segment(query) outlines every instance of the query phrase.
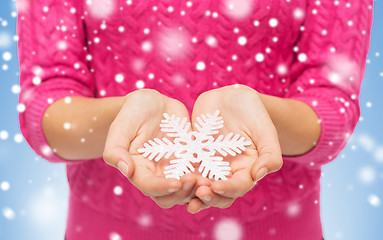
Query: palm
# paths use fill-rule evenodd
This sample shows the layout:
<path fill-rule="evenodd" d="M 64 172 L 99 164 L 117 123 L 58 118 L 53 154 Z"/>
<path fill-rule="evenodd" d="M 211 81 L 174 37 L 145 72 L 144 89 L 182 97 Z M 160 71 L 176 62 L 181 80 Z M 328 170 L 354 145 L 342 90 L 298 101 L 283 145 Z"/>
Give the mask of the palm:
<path fill-rule="evenodd" d="M 220 135 L 227 136 L 229 133 L 238 134 L 242 137 L 245 137 L 247 141 L 251 141 L 251 145 L 247 146 L 245 151 L 239 154 L 237 153 L 233 156 L 229 154 L 222 156 L 224 161 L 229 163 L 231 168 L 230 173 L 227 177 L 229 182 L 238 177 L 245 179 L 249 183 L 249 187 L 252 186 L 251 168 L 258 157 L 258 153 L 256 145 L 252 142 L 248 132 L 245 131 L 246 127 L 242 125 L 242 122 L 240 122 L 235 118 L 231 117 L 231 113 L 229 114 L 226 110 L 219 106 L 217 108 L 221 108 L 222 114 L 221 113 L 224 123 L 224 127 L 220 129 L 218 134 L 214 137 L 218 137 Z M 217 107 L 216 105 L 210 105 L 207 103 L 203 103 L 203 109 L 201 108 L 197 109 L 206 113 L 211 113 L 215 111 Z M 210 180 L 213 182 L 215 180 Z"/>
<path fill-rule="evenodd" d="M 165 178 L 165 167 L 169 165 L 171 160 L 176 157 L 172 156 L 167 159 L 163 157 L 160 161 L 151 160 L 147 157 L 144 157 L 143 154 L 139 153 L 138 149 L 143 147 L 144 143 L 145 143 L 150 139 L 156 139 L 154 138 L 162 139 L 166 137 L 166 133 L 162 132 L 160 126 L 159 126 L 163 117 L 164 112 L 170 113 L 174 113 L 183 117 L 189 118 L 187 113 L 185 110 L 183 105 L 176 101 L 169 101 L 164 108 L 156 109 L 148 114 L 147 112 L 143 111 L 139 111 L 138 114 L 142 114 L 142 116 L 138 116 L 142 119 L 140 125 L 132 141 L 128 150 L 129 154 L 130 154 L 136 168 L 133 174 L 132 179 L 145 179 L 142 181 L 149 181 L 157 178 Z M 133 185 L 135 181 L 133 180 Z"/>
<path fill-rule="evenodd" d="M 163 132 L 160 126 L 160 122 L 162 122 L 163 118 L 163 114 L 151 117 L 149 121 L 144 123 L 142 126 L 143 130 L 138 132 L 138 135 L 134 139 L 130 147 L 129 152 L 137 168 L 133 176 L 134 177 L 136 175 L 141 177 L 146 176 L 148 177 L 153 176 L 162 178 L 166 178 L 169 173 L 165 175 L 166 167 L 172 165 L 171 161 L 177 158 L 174 153 L 167 158 L 164 156 L 160 157 L 160 152 L 154 151 L 150 152 L 146 155 L 139 151 L 140 147 L 145 150 L 143 147 L 145 143 L 149 142 L 154 139 L 161 140 L 166 138 L 172 141 L 172 137 L 168 136 L 167 132 Z M 192 174 L 194 175 L 196 180 L 202 185 L 206 185 L 210 182 L 202 177 L 202 174 L 195 170 Z M 178 115 L 175 117 L 182 119 L 189 119 L 188 115 L 183 116 L 179 113 L 175 113 Z M 163 110 L 167 113 L 169 112 L 171 113 L 176 111 L 170 110 Z M 191 164 L 197 169 L 198 169 L 198 164 Z M 152 146 L 156 146 L 156 143 L 152 142 Z M 162 148 L 161 151 L 165 151 Z"/>
<path fill-rule="evenodd" d="M 167 159 L 163 157 L 160 161 L 151 160 L 147 157 L 144 157 L 143 154 L 136 151 L 143 146 L 149 139 L 156 139 L 154 138 L 163 139 L 167 135 L 159 129 L 159 125 L 162 118 L 156 117 L 155 118 L 151 118 L 150 122 L 156 122 L 154 123 L 149 122 L 142 126 L 146 129 L 142 131 L 136 137 L 131 144 L 129 151 L 135 164 L 136 168 L 134 175 L 142 176 L 147 175 L 152 175 L 158 177 L 165 178 L 164 170 L 166 166 L 170 165 L 171 160 L 176 158 L 172 155 Z"/>
<path fill-rule="evenodd" d="M 262 168 L 268 169 L 268 173 L 278 170 L 282 164 L 278 137 L 274 126 L 263 104 L 254 90 L 247 87 L 239 86 L 229 86 L 209 91 L 199 96 L 195 104 L 193 111 L 193 122 L 201 113 L 212 112 L 219 109 L 224 122 L 224 127 L 219 133 L 225 135 L 230 132 L 237 133 L 251 141 L 253 144 L 247 147 L 245 152 L 235 156 L 225 156 L 224 161 L 230 162 L 232 176 L 226 181 L 217 181 L 213 182 L 210 188 L 203 186 L 198 188 L 196 194 L 199 199 L 193 199 L 188 206 L 188 211 L 194 212 L 210 206 L 214 206 L 222 208 L 228 207 L 233 203 L 235 199 L 244 195 L 254 186 L 254 181 L 259 180 L 258 176 L 263 175 L 264 171 L 258 171 Z"/>
<path fill-rule="evenodd" d="M 152 161 L 145 157 L 137 151 L 149 139 L 166 137 L 159 127 L 163 113 L 176 114 L 181 117 L 188 117 L 188 112 L 184 105 L 178 101 L 167 97 L 157 92 L 150 90 L 139 90 L 131 94 L 110 127 L 104 151 L 104 160 L 109 164 L 119 168 L 130 181 L 135 186 L 145 195 L 150 197 L 161 207 L 168 208 L 178 204 L 183 204 L 189 201 L 190 196 L 195 193 L 194 187 L 196 180 L 195 176 L 187 175 L 179 180 L 166 178 L 163 173 L 165 168 L 170 162 L 171 158 L 158 161 Z"/>
<path fill-rule="evenodd" d="M 251 145 L 247 146 L 245 151 L 240 154 L 238 154 L 235 156 L 228 155 L 224 157 L 223 161 L 226 161 L 230 163 L 231 171 L 232 175 L 241 174 L 248 177 L 250 180 L 251 176 L 250 171 L 252 166 L 257 159 L 258 157 L 258 152 L 256 147 L 253 142 Z M 224 127 L 220 132 L 219 134 L 221 134 L 225 136 L 229 133 L 231 132 L 235 134 L 239 134 L 244 137 L 248 138 L 246 133 L 244 132 L 239 128 L 232 128 Z M 227 119 L 226 118 L 225 123 L 225 124 L 231 121 Z"/>

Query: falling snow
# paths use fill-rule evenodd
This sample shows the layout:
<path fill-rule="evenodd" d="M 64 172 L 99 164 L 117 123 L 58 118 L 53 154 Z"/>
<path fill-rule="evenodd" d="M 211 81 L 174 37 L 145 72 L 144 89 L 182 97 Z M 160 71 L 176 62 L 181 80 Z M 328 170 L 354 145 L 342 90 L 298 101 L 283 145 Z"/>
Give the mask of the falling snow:
<path fill-rule="evenodd" d="M 249 0 L 224 0 L 224 8 L 222 9 L 225 14 L 234 20 L 239 20 L 248 17 L 251 12 L 253 11 L 254 5 L 253 1 Z"/>
<path fill-rule="evenodd" d="M 5 49 L 9 47 L 10 46 L 12 41 L 11 42 L 11 38 L 10 35 L 6 32 L 0 32 L 0 47 L 1 49 Z"/>
<path fill-rule="evenodd" d="M 337 160 L 339 167 L 332 164 L 331 168 L 347 170 L 338 174 L 348 180 L 343 186 L 331 178 L 331 172 L 325 176 L 326 186 L 334 188 L 341 186 L 349 194 L 362 194 L 362 202 L 355 201 L 357 195 L 347 195 L 348 200 L 360 205 L 364 203 L 370 209 L 379 210 L 381 206 L 381 191 L 377 187 L 383 180 L 382 166 L 383 162 L 383 142 L 379 134 L 381 127 L 372 124 L 366 128 L 372 120 L 381 121 L 382 116 L 378 114 L 382 103 L 372 94 L 362 89 L 364 95 L 360 103 L 362 114 L 354 139 Z M 20 192 L 19 183 L 10 177 L 1 174 L 0 193 L 4 195 L 4 201 L 0 207 L 4 221 L 18 220 L 25 216 L 38 227 L 60 225 L 57 219 L 64 217 L 66 213 L 58 214 L 66 203 L 59 198 L 55 189 L 50 186 L 44 186 L 32 196 L 21 195 L 25 198 L 26 206 L 18 206 L 6 201 L 16 191 Z M 140 31 L 146 37 L 140 44 L 142 54 L 152 54 L 155 50 L 164 56 L 164 61 L 174 61 L 174 59 L 189 56 L 195 44 L 203 44 L 213 54 L 224 42 L 215 31 L 207 31 L 202 35 L 192 35 L 187 28 L 161 28 L 160 22 L 158 29 L 143 25 Z M 250 57 L 254 64 L 261 66 L 270 64 L 272 59 L 270 53 L 275 50 L 274 46 L 284 41 L 283 37 L 275 34 L 284 27 L 283 19 L 273 15 L 265 17 L 251 15 L 258 10 L 255 0 L 223 0 L 222 13 L 209 8 L 205 12 L 205 17 L 216 22 L 226 17 L 233 21 L 246 20 L 254 31 L 261 31 L 263 27 L 269 31 L 270 45 L 252 51 Z M 7 85 L 2 88 L 1 95 L 8 93 L 15 99 L 22 90 L 18 84 L 19 71 L 14 71 L 18 58 L 14 49 L 20 38 L 13 31 L 16 17 L 30 8 L 30 1 L 24 0 L 11 1 L 17 6 L 6 17 L 0 16 L 0 52 L 2 76 Z M 334 84 L 348 86 L 360 75 L 358 65 L 345 55 L 339 55 L 342 51 L 342 46 L 332 46 L 325 50 L 332 54 L 326 63 L 329 69 L 327 78 Z M 130 30 L 128 26 L 121 23 L 113 25 L 106 22 L 118 9 L 117 0 L 86 0 L 86 15 L 98 20 L 97 33 L 111 31 L 124 36 Z M 191 85 L 193 79 L 189 79 L 183 72 L 170 72 L 166 79 L 155 71 L 151 73 L 143 73 L 147 63 L 138 54 L 137 58 L 132 58 L 127 67 L 140 76 L 131 80 L 133 87 L 140 89 L 152 86 L 147 79 L 159 82 L 168 81 L 181 88 Z M 19 149 L 27 147 L 22 134 L 7 123 L 9 115 L 25 112 L 28 104 L 19 103 L 4 109 L 5 124 L 0 126 L 1 153 L 0 164 L 14 159 L 5 159 L 9 146 Z M 217 240 L 235 240 L 242 239 L 244 234 L 240 220 L 229 218 L 221 219 L 217 216 L 211 218 L 214 228 L 212 233 Z M 365 84 L 365 90 L 372 81 L 379 90 L 383 74 L 381 66 L 381 48 L 370 53 L 367 63 L 371 66 L 367 70 L 372 76 Z M 304 23 L 305 16 L 319 17 L 321 1 L 314 1 L 318 8 L 306 13 L 305 8 L 297 7 L 291 8 L 287 14 L 293 17 L 294 24 Z M 243 48 L 253 46 L 240 22 L 231 29 L 233 37 L 233 45 Z M 288 80 L 291 65 L 281 59 L 266 76 Z M 186 10 L 198 7 L 197 2 L 187 1 L 180 12 L 176 6 L 167 5 L 164 9 L 154 6 L 150 11 L 164 11 L 169 14 L 179 14 L 185 17 L 190 13 Z M 198 60 L 190 67 L 202 74 L 209 73 L 211 66 L 216 63 L 199 56 Z M 308 50 L 297 46 L 291 46 L 291 51 L 295 53 L 298 61 L 307 63 L 313 59 Z M 33 66 L 31 75 L 32 85 L 39 86 L 43 84 L 44 69 L 39 66 Z M 142 213 L 136 217 L 137 224 L 143 227 L 152 227 L 156 220 L 149 213 Z M 85 69 L 86 65 L 97 61 L 97 56 L 87 53 L 85 63 L 67 63 L 73 70 L 80 71 Z M 228 58 L 229 63 L 223 66 L 228 72 L 236 70 L 234 63 L 239 63 L 243 56 L 236 52 L 231 52 Z M 120 69 L 108 78 L 117 85 L 127 83 L 128 77 Z M 56 42 L 51 45 L 65 55 L 70 46 L 69 36 Z M 286 208 L 287 217 L 297 217 L 302 210 L 299 203 L 291 203 Z M 328 238 L 347 239 L 347 234 L 340 223 L 335 232 L 327 232 Z M 41 187 L 37 176 L 29 174 L 27 178 L 19 178 L 29 187 Z M 92 45 L 100 46 L 107 40 L 95 32 L 89 40 Z M 350 103 L 342 102 L 344 106 L 338 110 L 345 114 L 359 95 L 352 94 Z M 54 12 L 53 7 L 48 5 L 38 8 L 42 17 Z M 359 26 L 356 19 L 345 20 L 345 28 L 352 30 Z M 108 190 L 116 196 L 123 196 L 124 192 L 121 186 L 117 185 Z M 44 156 L 53 155 L 53 151 L 47 144 L 38 148 Z M 48 171 L 48 176 L 42 176 L 44 183 L 55 184 L 55 175 Z M 332 29 L 325 26 L 317 31 L 322 37 L 329 36 Z M 109 240 L 123 240 L 122 234 L 111 230 Z M 333 1 L 334 6 L 351 8 L 356 4 Z M 63 33 L 69 33 L 71 26 L 61 23 L 57 29 Z M 80 10 L 68 5 L 66 10 L 70 14 L 81 15 Z M 113 95 L 112 91 L 100 88 L 98 92 L 100 96 Z M 125 7 L 133 7 L 138 1 L 122 1 Z M 272 235 L 278 234 L 278 227 L 272 227 L 266 230 Z M 67 122 L 62 125 L 65 130 L 73 129 L 72 123 Z M 321 80 L 312 78 L 307 81 L 314 86 Z M 307 185 L 300 184 L 296 187 L 302 191 L 309 189 Z M 303 35 L 308 26 L 302 26 L 297 28 Z M 320 99 L 316 99 L 311 102 L 315 106 L 322 104 Z M 30 162 L 36 163 L 40 158 L 32 156 Z M 200 231 L 202 237 L 210 237 L 208 233 Z M 73 103 L 69 97 L 64 100 L 67 104 Z M 360 34 L 366 35 L 366 29 L 361 29 Z M 76 230 L 83 231 L 82 227 L 77 225 Z M 54 98 L 49 98 L 47 103 L 52 103 Z M 79 142 L 84 143 L 86 138 L 81 138 Z M 369 189 L 366 194 L 360 189 Z M 267 11 L 273 10 L 268 5 Z M 312 204 L 319 204 L 318 199 Z M 214 79 L 213 86 L 218 84 Z M 374 82 L 376 77 L 380 82 Z M 26 93 L 22 98 L 28 98 Z M 5 229 L 0 229 L 2 235 Z M 287 0 L 288 5 L 293 1 Z M 30 166 L 26 163 L 26 169 Z"/>
<path fill-rule="evenodd" d="M 12 56 L 10 52 L 7 52 L 3 53 L 3 60 L 6 61 L 10 61 L 12 58 Z"/>
<path fill-rule="evenodd" d="M 152 43 L 149 41 L 144 41 L 141 46 L 144 52 L 148 52 L 152 51 L 153 47 Z"/>
<path fill-rule="evenodd" d="M 245 45 L 247 42 L 247 38 L 244 36 L 242 36 L 238 38 L 238 44 L 241 45 Z"/>
<path fill-rule="evenodd" d="M 217 45 L 217 40 L 214 36 L 208 35 L 210 36 L 207 36 L 205 40 L 207 45 L 209 45 L 211 47 L 216 47 Z"/>
<path fill-rule="evenodd" d="M 203 71 L 204 70 L 206 66 L 204 62 L 200 61 L 199 61 L 196 66 L 196 69 L 200 71 Z"/>
<path fill-rule="evenodd" d="M 9 220 L 13 220 L 15 217 L 15 213 L 11 208 L 7 207 L 5 208 L 3 208 L 2 212 L 4 217 Z"/>
<path fill-rule="evenodd" d="M 109 236 L 109 240 L 122 240 L 122 238 L 118 233 L 112 232 Z"/>
<path fill-rule="evenodd" d="M 115 0 L 86 0 L 86 3 L 90 13 L 93 17 L 97 18 L 104 19 L 108 17 L 112 14 L 115 9 Z"/>
<path fill-rule="evenodd" d="M 304 53 L 300 53 L 298 56 L 298 60 L 301 62 L 306 62 L 307 60 L 307 55 Z"/>
<path fill-rule="evenodd" d="M 263 62 L 265 57 L 264 56 L 262 53 L 257 53 L 255 57 L 255 60 L 258 62 Z"/>
<path fill-rule="evenodd" d="M 370 152 L 375 148 L 375 144 L 374 139 L 370 138 L 372 137 L 366 134 L 360 134 L 358 138 L 358 142 L 362 148 L 366 151 Z"/>
<path fill-rule="evenodd" d="M 141 80 L 138 80 L 136 83 L 136 87 L 137 89 L 141 89 L 145 87 L 145 82 Z"/>
<path fill-rule="evenodd" d="M 366 166 L 360 169 L 358 174 L 359 178 L 360 181 L 365 184 L 371 184 L 375 181 L 376 177 L 376 173 L 375 169 L 369 166 Z"/>
<path fill-rule="evenodd" d="M 162 30 L 159 35 L 157 41 L 159 49 L 159 53 L 166 57 L 177 58 L 182 58 L 186 56 L 190 50 L 190 34 L 184 29 L 180 30 L 178 29 L 168 28 L 163 30 Z"/>
<path fill-rule="evenodd" d="M 281 65 L 278 65 L 277 69 L 277 73 L 280 75 L 284 75 L 286 74 L 288 70 L 286 65 L 283 64 L 279 64 Z"/>
<path fill-rule="evenodd" d="M 113 192 L 114 190 L 114 194 L 117 195 L 121 195 L 123 191 L 122 187 L 120 186 L 115 186 Z"/>
<path fill-rule="evenodd" d="M 331 82 L 337 85 L 342 86 L 349 85 L 353 83 L 352 79 L 353 79 L 359 75 L 358 68 L 359 70 L 359 68 L 356 63 L 349 59 L 347 56 L 335 54 L 335 55 L 330 56 L 332 57 L 328 60 L 328 65 L 330 69 L 329 74 L 329 78 Z"/>
<path fill-rule="evenodd" d="M 71 128 L 71 124 L 67 122 L 65 122 L 63 126 L 65 130 L 69 130 Z"/>
<path fill-rule="evenodd" d="M 269 23 L 270 27 L 274 28 L 277 27 L 278 24 L 278 20 L 274 18 L 273 18 L 269 20 Z"/>
<path fill-rule="evenodd" d="M 286 212 L 289 217 L 295 217 L 300 214 L 301 210 L 301 206 L 297 203 L 292 203 L 287 206 Z"/>
<path fill-rule="evenodd" d="M 17 111 L 20 112 L 24 112 L 26 109 L 25 105 L 22 103 L 21 103 L 17 105 Z"/>
<path fill-rule="evenodd" d="M 9 182 L 5 181 L 1 182 L 1 186 L 0 184 L 1 190 L 6 191 L 8 191 L 10 189 L 10 185 Z"/>
<path fill-rule="evenodd" d="M 182 85 L 184 84 L 186 80 L 184 76 L 180 73 L 175 73 L 174 75 L 173 73 L 172 79 L 172 83 L 175 85 Z"/>
<path fill-rule="evenodd" d="M 379 207 L 381 203 L 381 201 L 379 197 L 374 194 L 372 194 L 368 196 L 368 202 L 374 207 Z"/>
<path fill-rule="evenodd" d="M 149 227 L 152 223 L 152 217 L 148 214 L 143 214 L 137 218 L 137 220 L 138 224 L 144 227 Z"/>
<path fill-rule="evenodd" d="M 376 149 L 374 153 L 374 157 L 377 162 L 382 163 L 383 163 L 383 146 L 381 146 L 377 148 Z"/>
<path fill-rule="evenodd" d="M 50 227 L 56 225 L 58 220 L 57 217 L 61 211 L 61 207 L 65 200 L 59 199 L 58 194 L 54 188 L 50 186 L 45 186 L 44 188 L 39 190 L 34 196 L 30 198 L 28 209 L 29 216 L 33 222 L 37 225 Z"/>
<path fill-rule="evenodd" d="M 236 220 L 232 218 L 225 218 L 221 220 L 218 220 L 214 227 L 214 235 L 215 239 L 220 240 L 238 240 L 242 239 L 243 233 L 242 224 Z"/>
<path fill-rule="evenodd" d="M 124 80 L 124 75 L 122 74 L 117 74 L 115 77 L 115 81 L 118 83 L 122 83 Z"/>
<path fill-rule="evenodd" d="M 303 10 L 299 8 L 298 8 L 294 10 L 293 14 L 294 18 L 298 20 L 303 19 L 305 14 Z"/>
<path fill-rule="evenodd" d="M 17 143 L 21 143 L 23 141 L 23 137 L 22 134 L 18 133 L 19 134 L 15 134 L 14 137 L 14 141 Z"/>
<path fill-rule="evenodd" d="M 66 41 L 59 41 L 57 44 L 57 46 L 58 50 L 65 51 L 67 49 L 67 45 Z"/>
<path fill-rule="evenodd" d="M 2 130 L 1 132 L 0 130 L 0 139 L 2 140 L 6 140 L 7 139 L 9 135 L 7 131 L 6 130 Z"/>

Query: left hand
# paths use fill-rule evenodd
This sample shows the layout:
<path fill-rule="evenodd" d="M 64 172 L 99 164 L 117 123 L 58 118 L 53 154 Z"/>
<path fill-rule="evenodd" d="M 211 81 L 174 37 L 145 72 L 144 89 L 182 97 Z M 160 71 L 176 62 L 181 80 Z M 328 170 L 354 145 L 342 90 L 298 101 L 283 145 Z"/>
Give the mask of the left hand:
<path fill-rule="evenodd" d="M 196 117 L 206 113 L 213 113 L 218 109 L 224 121 L 224 126 L 219 133 L 225 135 L 230 132 L 237 133 L 252 141 L 252 145 L 246 147 L 246 151 L 234 157 L 229 155 L 223 158 L 230 163 L 232 174 L 227 181 L 218 180 L 212 182 L 210 186 L 205 185 L 197 187 L 196 194 L 197 197 L 192 199 L 187 205 L 188 212 L 192 213 L 196 213 L 211 206 L 221 208 L 227 208 L 231 206 L 235 199 L 243 196 L 253 188 L 254 184 L 267 174 L 277 171 L 282 167 L 283 161 L 277 132 L 273 123 L 261 100 L 257 91 L 245 85 L 236 84 L 208 91 L 200 95 L 197 99 L 194 106 L 192 118 L 192 122 L 196 122 Z"/>
<path fill-rule="evenodd" d="M 180 101 L 168 97 L 154 90 L 148 89 L 141 89 L 130 93 L 125 98 L 125 102 L 109 128 L 109 130 L 105 144 L 103 156 L 106 163 L 119 169 L 137 189 L 141 191 L 143 195 L 150 197 L 160 208 L 170 208 L 176 205 L 183 205 L 195 197 L 195 192 L 196 186 L 210 185 L 209 180 L 190 174 L 185 174 L 180 180 L 167 178 L 163 174 L 165 166 L 173 159 L 171 158 L 158 162 L 150 160 L 136 150 L 141 147 L 147 139 L 157 138 L 162 139 L 166 134 L 161 132 L 159 125 L 163 117 L 163 113 L 176 114 L 180 117 L 190 118 L 186 108 Z"/>

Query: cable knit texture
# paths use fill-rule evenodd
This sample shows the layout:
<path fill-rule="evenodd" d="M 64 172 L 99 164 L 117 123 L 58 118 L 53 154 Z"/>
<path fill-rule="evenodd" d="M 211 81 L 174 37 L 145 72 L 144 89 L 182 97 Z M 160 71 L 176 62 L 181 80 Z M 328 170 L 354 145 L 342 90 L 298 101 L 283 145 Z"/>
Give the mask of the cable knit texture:
<path fill-rule="evenodd" d="M 322 239 L 319 201 L 321 166 L 333 160 L 345 145 L 359 118 L 359 92 L 369 48 L 373 0 L 348 1 L 280 0 L 190 0 L 171 1 L 167 0 L 83 0 L 18 0 L 18 19 L 17 26 L 20 67 L 20 103 L 27 107 L 19 115 L 21 130 L 27 141 L 36 153 L 50 162 L 66 162 L 70 194 L 66 236 L 67 240 L 102 239 L 276 239 L 281 240 Z M 313 107 L 321 121 L 322 131 L 319 141 L 309 153 L 295 157 L 284 157 L 284 164 L 281 170 L 267 176 L 228 209 L 211 208 L 195 215 L 187 214 L 185 206 L 176 206 L 170 209 L 162 209 L 137 189 L 115 169 L 106 165 L 102 159 L 74 163 L 60 158 L 50 149 L 42 131 L 41 122 L 45 110 L 51 103 L 65 96 L 82 96 L 98 98 L 123 95 L 142 87 L 155 89 L 168 96 L 183 101 L 190 114 L 195 100 L 201 92 L 235 83 L 245 84 L 264 94 L 301 100 Z M 113 194 L 116 186 L 122 186 L 122 195 Z"/>

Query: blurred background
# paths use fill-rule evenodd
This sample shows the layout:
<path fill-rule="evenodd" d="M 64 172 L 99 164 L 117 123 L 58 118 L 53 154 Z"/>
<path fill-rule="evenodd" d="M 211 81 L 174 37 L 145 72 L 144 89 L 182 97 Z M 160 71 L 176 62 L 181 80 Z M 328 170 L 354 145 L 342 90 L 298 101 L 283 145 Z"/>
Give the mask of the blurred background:
<path fill-rule="evenodd" d="M 66 223 L 66 215 L 68 195 L 68 189 L 64 164 L 51 164 L 37 156 L 28 146 L 20 132 L 18 121 L 18 95 L 20 90 L 18 77 L 19 71 L 17 54 L 16 15 L 15 0 L 1 0 L 0 7 L 0 240 L 7 240 L 35 239 L 42 240 L 63 239 Z M 360 103 L 362 112 L 361 118 L 353 135 L 348 144 L 336 160 L 323 167 L 321 202 L 321 211 L 325 240 L 341 239 L 354 240 L 383 240 L 383 105 L 383 13 L 383 0 L 376 0 L 374 5 L 374 24 L 372 34 L 371 47 L 367 62 L 366 74 L 362 86 Z"/>

